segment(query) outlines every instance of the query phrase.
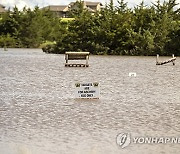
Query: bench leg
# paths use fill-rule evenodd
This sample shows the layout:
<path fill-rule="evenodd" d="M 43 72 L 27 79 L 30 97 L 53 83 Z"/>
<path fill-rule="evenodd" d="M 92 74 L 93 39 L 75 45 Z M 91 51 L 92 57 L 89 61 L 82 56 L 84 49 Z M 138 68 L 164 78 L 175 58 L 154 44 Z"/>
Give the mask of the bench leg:
<path fill-rule="evenodd" d="M 68 64 L 68 55 L 65 55 L 66 64 Z"/>
<path fill-rule="evenodd" d="M 88 56 L 86 56 L 86 66 L 88 66 Z"/>

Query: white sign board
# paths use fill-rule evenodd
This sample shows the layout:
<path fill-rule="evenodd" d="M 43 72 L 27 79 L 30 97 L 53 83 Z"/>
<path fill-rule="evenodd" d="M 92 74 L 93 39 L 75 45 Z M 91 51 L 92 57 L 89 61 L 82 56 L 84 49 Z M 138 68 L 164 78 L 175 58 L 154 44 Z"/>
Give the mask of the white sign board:
<path fill-rule="evenodd" d="M 99 98 L 100 92 L 99 87 L 99 83 L 95 82 L 96 83 L 76 83 L 75 86 L 75 98 Z"/>
<path fill-rule="evenodd" d="M 136 73 L 134 72 L 130 72 L 129 75 L 131 77 L 136 77 Z"/>

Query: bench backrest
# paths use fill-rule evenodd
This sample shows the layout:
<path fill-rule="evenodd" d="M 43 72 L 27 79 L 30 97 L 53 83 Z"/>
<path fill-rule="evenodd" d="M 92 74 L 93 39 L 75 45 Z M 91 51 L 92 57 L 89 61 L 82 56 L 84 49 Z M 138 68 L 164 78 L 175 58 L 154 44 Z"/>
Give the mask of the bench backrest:
<path fill-rule="evenodd" d="M 68 60 L 86 60 L 87 55 L 89 59 L 89 52 L 66 52 L 65 55 L 65 59 Z"/>

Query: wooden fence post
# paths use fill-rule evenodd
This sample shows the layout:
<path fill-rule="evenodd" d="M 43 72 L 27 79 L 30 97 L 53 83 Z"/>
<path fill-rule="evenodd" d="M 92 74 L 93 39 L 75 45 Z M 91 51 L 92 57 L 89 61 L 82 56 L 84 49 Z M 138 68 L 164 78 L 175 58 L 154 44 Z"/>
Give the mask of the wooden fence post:
<path fill-rule="evenodd" d="M 172 61 L 173 65 L 175 65 L 175 61 L 176 60 Z M 173 59 L 174 58 L 174 54 L 172 54 Z"/>
<path fill-rule="evenodd" d="M 156 64 L 160 63 L 159 62 L 159 54 L 157 54 L 156 60 Z"/>

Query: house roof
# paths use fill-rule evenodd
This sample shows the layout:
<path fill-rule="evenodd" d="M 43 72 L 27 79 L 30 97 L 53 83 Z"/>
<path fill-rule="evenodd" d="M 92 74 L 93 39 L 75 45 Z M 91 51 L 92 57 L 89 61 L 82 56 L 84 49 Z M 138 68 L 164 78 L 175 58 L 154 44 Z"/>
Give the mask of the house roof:
<path fill-rule="evenodd" d="M 49 9 L 51 11 L 61 11 L 65 12 L 68 11 L 68 6 L 66 5 L 50 5 L 43 8 L 44 9 Z"/>
<path fill-rule="evenodd" d="M 87 6 L 97 6 L 99 3 L 102 7 L 102 3 L 98 2 L 96 2 L 84 1 Z"/>
<path fill-rule="evenodd" d="M 0 4 L 0 7 L 4 8 L 6 7 Z"/>
<path fill-rule="evenodd" d="M 95 12 L 95 10 L 94 10 L 89 7 L 86 8 L 86 9 L 91 12 Z"/>
<path fill-rule="evenodd" d="M 87 6 L 97 6 L 99 3 L 102 7 L 102 3 L 98 2 L 94 2 L 86 1 L 81 1 Z M 72 2 L 68 5 L 72 5 L 71 6 L 75 4 L 77 2 Z"/>
<path fill-rule="evenodd" d="M 68 5 L 50 5 L 43 8 L 41 9 L 49 9 L 50 11 L 59 12 L 65 12 L 69 11 L 69 7 L 74 6 L 72 5 L 76 4 L 76 2 L 72 2 Z M 83 1 L 82 1 L 84 6 L 86 6 L 88 10 L 88 11 L 93 12 L 94 12 L 96 11 L 89 7 L 100 5 L 99 4 L 102 6 L 103 6 L 102 3 L 98 2 Z"/>

